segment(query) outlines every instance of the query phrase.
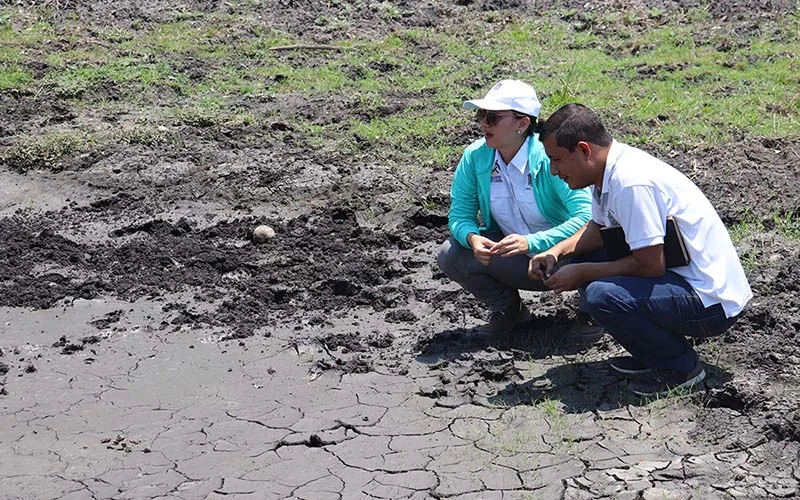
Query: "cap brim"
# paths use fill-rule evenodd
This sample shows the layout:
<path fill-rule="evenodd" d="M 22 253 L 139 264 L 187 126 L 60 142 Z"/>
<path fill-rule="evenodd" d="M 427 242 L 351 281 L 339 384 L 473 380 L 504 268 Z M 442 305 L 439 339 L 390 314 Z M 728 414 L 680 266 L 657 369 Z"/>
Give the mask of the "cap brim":
<path fill-rule="evenodd" d="M 496 101 L 488 99 L 476 99 L 474 100 L 469 100 L 464 102 L 462 106 L 465 109 L 482 109 L 492 111 L 497 111 L 510 110 L 511 108 L 506 104 Z"/>

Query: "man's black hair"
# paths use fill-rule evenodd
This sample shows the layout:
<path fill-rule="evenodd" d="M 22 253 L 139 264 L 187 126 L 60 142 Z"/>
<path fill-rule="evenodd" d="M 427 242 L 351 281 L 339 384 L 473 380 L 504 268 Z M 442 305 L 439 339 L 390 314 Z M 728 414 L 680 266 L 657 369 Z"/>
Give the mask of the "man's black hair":
<path fill-rule="evenodd" d="M 583 141 L 602 146 L 607 146 L 611 144 L 612 138 L 595 112 L 582 104 L 572 103 L 564 105 L 550 115 L 541 127 L 538 138 L 542 142 L 551 135 L 555 136 L 556 145 L 566 149 L 571 152 L 575 151 L 578 142 Z"/>

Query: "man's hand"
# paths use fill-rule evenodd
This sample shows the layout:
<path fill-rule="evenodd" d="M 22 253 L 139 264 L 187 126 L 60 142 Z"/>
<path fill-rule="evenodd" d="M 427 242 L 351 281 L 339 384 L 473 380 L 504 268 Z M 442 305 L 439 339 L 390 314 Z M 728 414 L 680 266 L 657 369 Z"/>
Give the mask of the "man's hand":
<path fill-rule="evenodd" d="M 544 280 L 544 284 L 553 291 L 557 293 L 561 293 L 566 291 L 575 290 L 586 281 L 583 275 L 583 264 L 569 264 L 561 267 L 553 274 L 548 279 Z"/>
<path fill-rule="evenodd" d="M 543 281 L 550 277 L 554 270 L 557 262 L 557 257 L 551 253 L 545 252 L 533 256 L 529 262 L 528 271 L 529 279 Z"/>
<path fill-rule="evenodd" d="M 527 254 L 529 249 L 528 241 L 525 236 L 517 234 L 509 234 L 491 248 L 491 254 L 505 257 L 509 257 Z"/>
<path fill-rule="evenodd" d="M 488 266 L 492 256 L 491 249 L 496 243 L 489 239 L 474 233 L 471 233 L 468 237 L 468 242 L 472 248 L 475 259 L 483 265 Z"/>

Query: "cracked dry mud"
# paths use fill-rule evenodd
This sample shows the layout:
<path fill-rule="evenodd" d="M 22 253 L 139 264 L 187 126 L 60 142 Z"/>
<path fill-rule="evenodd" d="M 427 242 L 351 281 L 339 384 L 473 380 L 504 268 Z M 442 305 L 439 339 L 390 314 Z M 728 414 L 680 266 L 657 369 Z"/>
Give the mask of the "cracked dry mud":
<path fill-rule="evenodd" d="M 60 172 L 0 170 L 0 288 L 0 499 L 198 498 L 393 499 L 585 499 L 790 498 L 800 496 L 800 440 L 798 324 L 800 254 L 794 245 L 772 234 L 743 241 L 743 252 L 756 248 L 765 264 L 748 270 L 756 296 L 742 320 L 724 337 L 697 347 L 709 363 L 707 381 L 698 393 L 653 401 L 635 399 L 602 362 L 621 350 L 608 337 L 592 338 L 570 295 L 524 294 L 535 315 L 531 323 L 508 336 L 487 340 L 469 329 L 486 318 L 482 308 L 439 273 L 432 257 L 447 233 L 445 213 L 416 201 L 388 165 L 367 162 L 358 166 L 333 151 L 304 149 L 302 133 L 278 125 L 265 131 L 238 130 L 219 138 L 188 126 L 180 131 L 189 157 L 123 145 L 101 158 L 77 159 Z M 777 211 L 799 214 L 797 161 L 800 143 L 746 138 L 732 147 L 671 153 L 671 160 L 703 188 L 729 225 L 753 215 L 767 220 Z M 2 118 L 18 133 L 62 112 L 49 96 L 3 96 Z M 456 9 L 534 8 L 526 4 L 488 0 L 467 5 L 408 2 L 414 14 L 397 22 L 423 26 L 444 21 Z M 166 15 L 164 4 L 117 2 L 115 22 Z M 302 30 L 312 11 L 266 2 L 281 29 Z M 437 169 L 414 181 L 445 207 L 451 171 Z M 718 2 L 709 9 L 715 16 L 737 16 L 757 6 L 767 15 L 780 9 L 776 2 Z M 300 101 L 273 105 L 300 107 L 323 122 L 347 112 L 333 97 L 331 110 Z M 90 20 L 109 14 L 107 5 L 77 3 L 68 7 Z M 261 246 L 249 241 L 253 227 L 272 224 L 278 235 Z M 352 18 L 351 23 L 382 33 L 393 28 L 377 18 Z M 260 149 L 241 139 L 252 133 L 266 134 Z M 329 3 L 311 2 L 307 9 L 332 9 Z"/>

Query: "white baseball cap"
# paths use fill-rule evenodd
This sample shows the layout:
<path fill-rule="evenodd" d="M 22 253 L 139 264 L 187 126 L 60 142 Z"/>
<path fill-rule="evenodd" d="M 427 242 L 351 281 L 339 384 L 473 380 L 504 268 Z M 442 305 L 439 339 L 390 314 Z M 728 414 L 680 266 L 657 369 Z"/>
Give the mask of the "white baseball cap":
<path fill-rule="evenodd" d="M 531 116 L 538 117 L 541 108 L 541 104 L 533 87 L 519 80 L 506 79 L 498 82 L 491 88 L 483 99 L 477 99 L 465 101 L 462 106 L 464 109 L 484 109 L 490 111 L 513 110 Z"/>

